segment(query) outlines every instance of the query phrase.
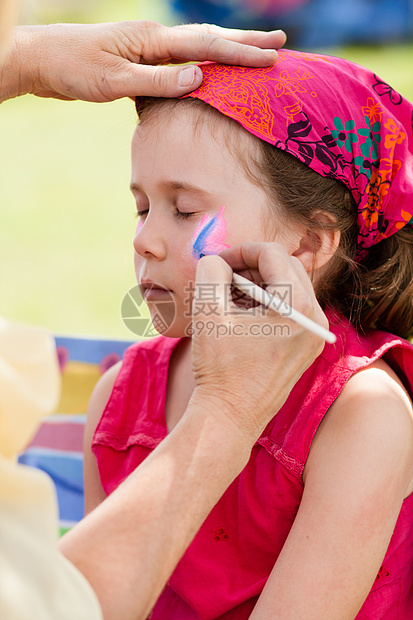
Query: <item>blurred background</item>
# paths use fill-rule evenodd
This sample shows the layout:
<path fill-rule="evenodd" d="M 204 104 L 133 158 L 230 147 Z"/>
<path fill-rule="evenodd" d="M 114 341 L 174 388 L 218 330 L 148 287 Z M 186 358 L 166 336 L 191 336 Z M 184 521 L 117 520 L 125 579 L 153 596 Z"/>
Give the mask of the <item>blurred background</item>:
<path fill-rule="evenodd" d="M 105 337 L 134 339 L 122 322 L 120 308 L 123 297 L 134 284 L 132 240 L 136 226 L 134 202 L 128 190 L 130 176 L 129 145 L 136 121 L 132 102 L 127 99 L 108 104 L 51 101 L 28 96 L 2 103 L 0 118 L 0 314 L 11 319 L 45 327 L 57 334 L 86 334 Z M 211 22 L 232 27 L 264 29 L 284 28 L 288 35 L 288 47 L 342 56 L 369 67 L 404 96 L 413 100 L 413 0 L 115 0 L 24 0 L 20 23 L 87 22 L 151 19 L 170 25 L 187 22 Z"/>

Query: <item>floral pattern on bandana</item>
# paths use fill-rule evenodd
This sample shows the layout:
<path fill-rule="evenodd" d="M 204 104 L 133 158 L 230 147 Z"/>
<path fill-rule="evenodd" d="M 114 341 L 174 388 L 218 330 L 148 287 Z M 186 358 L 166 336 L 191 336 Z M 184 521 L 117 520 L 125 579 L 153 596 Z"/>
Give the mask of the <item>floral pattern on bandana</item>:
<path fill-rule="evenodd" d="M 352 193 L 358 209 L 358 259 L 362 258 L 370 246 L 395 233 L 412 220 L 413 204 L 413 106 L 393 89 L 369 70 L 343 59 L 321 55 L 280 50 L 278 60 L 273 66 L 262 69 L 220 65 L 212 63 L 202 65 L 204 79 L 201 87 L 187 96 L 201 99 L 238 122 L 252 134 L 291 154 L 321 175 L 334 178 L 344 183 Z"/>
<path fill-rule="evenodd" d="M 357 134 L 353 131 L 355 126 L 355 120 L 349 120 L 344 123 L 344 126 L 342 120 L 338 117 L 334 117 L 334 124 L 337 130 L 332 130 L 331 133 L 339 147 L 345 146 L 346 150 L 351 154 L 353 150 L 352 144 L 358 142 L 359 138 Z"/>

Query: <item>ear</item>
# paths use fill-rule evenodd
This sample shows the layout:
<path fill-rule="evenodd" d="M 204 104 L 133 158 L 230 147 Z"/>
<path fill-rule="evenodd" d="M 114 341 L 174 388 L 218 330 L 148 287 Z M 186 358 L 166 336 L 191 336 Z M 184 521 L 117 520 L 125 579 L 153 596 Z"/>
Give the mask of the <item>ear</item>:
<path fill-rule="evenodd" d="M 339 244 L 341 235 L 337 225 L 337 219 L 331 214 L 321 210 L 315 212 L 313 217 L 314 227 L 303 229 L 300 238 L 298 248 L 291 254 L 299 259 L 308 273 L 317 273 L 326 265 L 335 254 Z"/>

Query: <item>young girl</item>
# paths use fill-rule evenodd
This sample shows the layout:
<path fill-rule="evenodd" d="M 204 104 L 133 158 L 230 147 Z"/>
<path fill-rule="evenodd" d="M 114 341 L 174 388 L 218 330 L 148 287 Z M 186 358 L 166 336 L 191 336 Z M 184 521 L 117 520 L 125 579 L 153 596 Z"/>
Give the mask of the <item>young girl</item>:
<path fill-rule="evenodd" d="M 191 365 L 191 292 L 197 260 L 191 249 L 201 222 L 218 215 L 222 228 L 212 252 L 230 246 L 221 253 L 234 270 L 251 278 L 257 275 L 248 271 L 247 242 L 278 243 L 310 273 L 317 295 L 338 341 L 328 345 L 296 385 L 255 446 L 247 466 L 215 506 L 176 569 L 151 615 L 154 620 L 235 619 L 404 619 L 413 618 L 413 348 L 407 341 L 413 330 L 413 107 L 370 71 L 337 58 L 281 50 L 277 64 L 267 69 L 249 69 L 211 64 L 203 66 L 203 85 L 184 100 L 138 100 L 140 120 L 132 144 L 132 187 L 140 220 L 134 241 L 136 274 L 153 316 L 160 301 L 174 301 L 162 335 L 130 347 L 120 368 L 115 366 L 103 378 L 92 399 L 87 431 L 85 460 L 86 507 L 89 512 L 137 466 L 180 420 L 195 386 Z M 204 296 L 213 313 L 213 290 L 207 289 Z"/>

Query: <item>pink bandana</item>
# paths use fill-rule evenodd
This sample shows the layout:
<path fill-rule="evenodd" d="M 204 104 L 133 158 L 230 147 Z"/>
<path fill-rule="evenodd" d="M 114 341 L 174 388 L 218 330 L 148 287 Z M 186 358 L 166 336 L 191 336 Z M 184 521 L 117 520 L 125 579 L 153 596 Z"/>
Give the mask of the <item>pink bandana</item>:
<path fill-rule="evenodd" d="M 204 78 L 202 86 L 188 96 L 201 99 L 238 122 L 249 132 L 267 142 L 291 154 L 322 176 L 334 178 L 344 183 L 350 190 L 358 206 L 358 258 L 362 258 L 368 248 L 393 234 L 407 224 L 413 224 L 413 106 L 369 70 L 339 58 L 281 50 L 277 62 L 269 68 L 247 68 L 206 63 L 202 67 Z"/>

